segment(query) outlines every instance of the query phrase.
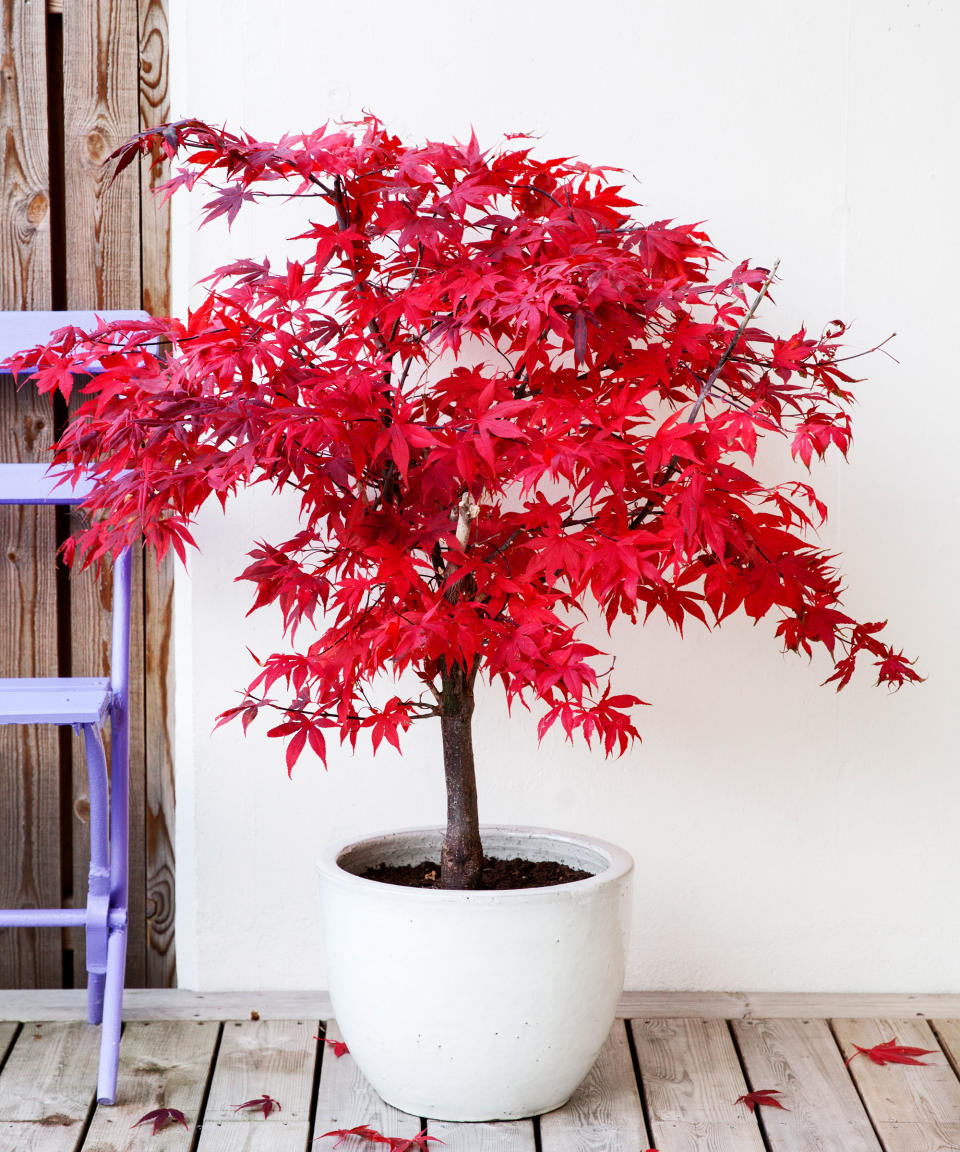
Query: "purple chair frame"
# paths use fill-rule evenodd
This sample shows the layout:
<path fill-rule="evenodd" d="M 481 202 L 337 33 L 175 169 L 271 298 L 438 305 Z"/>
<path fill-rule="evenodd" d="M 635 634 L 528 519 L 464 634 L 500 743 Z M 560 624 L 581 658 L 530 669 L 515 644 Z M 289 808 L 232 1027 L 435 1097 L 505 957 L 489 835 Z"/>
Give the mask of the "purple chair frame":
<path fill-rule="evenodd" d="M 97 1094 L 100 1104 L 115 1103 L 127 934 L 128 878 L 129 646 L 130 632 L 131 556 L 127 548 L 114 563 L 111 664 L 109 678 L 46 678 L 0 679 L 0 724 L 66 724 L 83 733 L 88 773 L 90 805 L 90 861 L 86 908 L 0 910 L 0 927 L 30 926 L 35 927 L 82 926 L 86 928 L 87 1021 L 102 1024 Z M 0 465 L 0 504 L 56 505 L 81 503 L 94 486 L 87 481 L 73 488 L 49 477 L 45 464 Z M 101 730 L 108 719 L 111 727 L 111 760 L 109 780 Z"/>
<path fill-rule="evenodd" d="M 66 724 L 83 733 L 89 784 L 90 808 L 90 860 L 86 908 L 24 909 L 0 910 L 0 927 L 44 927 L 83 926 L 86 933 L 87 1021 L 102 1024 L 97 1093 L 100 1104 L 115 1104 L 121 1027 L 128 916 L 129 675 L 131 556 L 128 548 L 114 562 L 111 659 L 109 678 L 0 678 L 0 724 Z M 74 485 L 45 464 L 0 464 L 0 505 L 69 505 L 81 503 L 93 490 L 94 482 L 86 479 Z M 69 324 L 94 326 L 94 313 L 0 313 L 0 356 L 46 339 L 52 331 Z M 111 760 L 109 776 L 101 731 L 108 720 L 111 728 Z M 101 319 L 146 317 L 144 312 L 100 312 Z"/>

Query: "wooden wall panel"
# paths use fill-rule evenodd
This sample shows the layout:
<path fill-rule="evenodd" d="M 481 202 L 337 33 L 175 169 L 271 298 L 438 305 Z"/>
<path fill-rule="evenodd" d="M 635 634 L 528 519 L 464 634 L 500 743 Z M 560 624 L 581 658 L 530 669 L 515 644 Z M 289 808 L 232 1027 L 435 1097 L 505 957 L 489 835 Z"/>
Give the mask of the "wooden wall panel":
<path fill-rule="evenodd" d="M 4 1 L 0 120 L 3 129 L 0 201 L 0 307 L 13 310 L 138 308 L 160 315 L 169 311 L 169 208 L 150 192 L 166 173 L 131 168 L 114 184 L 102 161 L 125 138 L 168 117 L 166 0 Z M 176 980 L 173 915 L 172 630 L 172 567 L 135 557 L 131 649 L 131 788 L 129 986 L 173 986 Z M 90 805 L 80 737 L 26 728 L 0 728 L 0 906 L 79 905 L 86 899 Z M 75 573 L 58 581 L 53 556 L 66 525 L 53 512 L 0 512 L 0 659 L 0 675 L 102 675 L 109 663 L 111 574 Z M 72 930 L 0 930 L 0 987 L 47 987 L 85 983 L 83 932 Z M 27 389 L 18 395 L 10 378 L 0 378 L 0 460 L 45 459 L 54 433 L 53 413 Z"/>
<path fill-rule="evenodd" d="M 46 60 L 46 17 L 43 5 L 19 0 L 4 0 L 0 52 L 0 130 L 3 142 L 0 201 L 0 308 L 12 310 L 51 308 L 50 198 L 48 156 L 48 114 Z"/>
<path fill-rule="evenodd" d="M 141 161 L 141 193 L 140 197 L 141 227 L 142 307 L 152 315 L 167 315 L 170 310 L 170 203 L 154 193 L 157 186 L 169 177 L 169 161 L 164 157 L 162 164 L 154 167 L 149 157 Z M 168 32 L 164 0 L 140 0 L 140 53 L 139 98 L 140 130 L 156 127 L 170 119 L 168 88 Z"/>
<path fill-rule="evenodd" d="M 144 708 L 145 752 L 146 984 L 151 987 L 175 987 L 176 971 L 173 943 L 174 917 L 174 832 L 173 713 L 174 699 L 172 637 L 173 588 L 173 557 L 169 554 L 159 567 L 151 551 L 144 559 L 144 633 L 145 687 Z M 169 177 L 169 160 L 155 167 L 149 157 L 141 160 L 140 179 L 142 307 L 153 315 L 166 315 L 170 310 L 170 204 L 154 193 L 157 186 Z M 164 0 L 140 0 L 139 107 L 141 131 L 162 124 L 170 118 L 168 87 L 168 30 Z"/>
<path fill-rule="evenodd" d="M 17 725 L 0 727 L 0 905 L 7 907 L 55 907 L 60 904 L 61 879 L 59 738 L 56 730 Z M 0 676 L 56 676 L 58 662 L 56 617 L 49 614 L 56 601 L 54 509 L 0 507 L 2 550 L 0 570 Z M 56 931 L 31 929 L 0 929 L 0 987 L 60 986 L 62 975 L 59 935 Z M 0 377 L 0 459 L 24 462 L 40 460 L 52 441 L 53 424 L 47 401 L 15 392 L 9 377 Z"/>
<path fill-rule="evenodd" d="M 175 799 L 173 753 L 173 561 L 169 554 L 158 568 L 153 554 L 147 554 L 144 572 L 144 649 L 145 815 L 146 921 L 145 958 L 145 985 L 149 987 L 176 987 L 176 964 L 174 943 L 175 887 L 174 823 Z"/>
<path fill-rule="evenodd" d="M 102 163 L 117 146 L 139 130 L 138 94 L 139 84 L 138 54 L 139 32 L 136 0 L 88 0 L 63 6 L 63 73 L 65 162 L 66 308 L 75 309 L 140 307 L 139 189 L 134 179 L 109 182 L 112 174 Z"/>
<path fill-rule="evenodd" d="M 45 309 L 51 306 L 50 198 L 46 50 L 46 18 L 43 5 L 4 0 L 0 49 L 0 130 L 2 137 L 0 188 L 0 306 L 6 310 Z M 60 899 L 61 874 L 58 736 L 55 731 L 13 726 L 0 728 L 0 906 L 57 906 Z M 54 512 L 3 507 L 0 512 L 0 676 L 57 674 Z M 11 377 L 0 377 L 0 458 L 25 462 L 43 459 L 53 437 L 52 404 L 32 394 L 17 394 Z M 61 957 L 57 932 L 0 929 L 0 986 L 42 986 L 61 983 Z M 51 608 L 55 628 L 49 627 Z"/>

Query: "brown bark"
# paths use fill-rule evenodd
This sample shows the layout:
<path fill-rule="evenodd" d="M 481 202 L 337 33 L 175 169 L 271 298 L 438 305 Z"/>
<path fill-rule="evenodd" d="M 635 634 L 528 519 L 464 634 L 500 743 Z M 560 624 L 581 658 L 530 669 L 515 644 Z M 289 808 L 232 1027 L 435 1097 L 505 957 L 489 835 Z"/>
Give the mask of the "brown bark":
<path fill-rule="evenodd" d="M 441 855 L 441 887 L 448 889 L 465 889 L 479 887 L 482 858 L 472 737 L 472 716 L 474 708 L 473 677 L 462 665 L 454 665 L 450 671 L 442 674 L 441 721 L 444 765 L 447 795 L 447 828 Z"/>

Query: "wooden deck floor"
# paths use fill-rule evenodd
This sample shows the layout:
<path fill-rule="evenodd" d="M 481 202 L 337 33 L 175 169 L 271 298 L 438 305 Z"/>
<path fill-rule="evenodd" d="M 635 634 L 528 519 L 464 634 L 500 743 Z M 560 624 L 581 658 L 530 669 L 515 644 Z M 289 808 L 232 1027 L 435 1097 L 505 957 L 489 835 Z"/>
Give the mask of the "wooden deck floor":
<path fill-rule="evenodd" d="M 755 1015 L 765 999 L 629 994 L 595 1068 L 567 1106 L 536 1119 L 496 1124 L 425 1123 L 451 1152 L 632 1152 L 652 1147 L 669 1152 L 933 1152 L 960 1147 L 960 1007 L 956 998 L 767 998 L 768 1015 Z M 131 994 L 122 1044 L 117 1106 L 96 1107 L 94 1096 L 100 1030 L 69 1018 L 81 1004 L 76 994 L 53 994 L 50 1012 L 37 1011 L 44 993 L 0 993 L 0 1016 L 22 1016 L 0 1022 L 0 1152 L 169 1152 L 302 1152 L 333 1147 L 334 1138 L 310 1142 L 328 1130 L 367 1124 L 387 1135 L 413 1136 L 425 1122 L 387 1107 L 373 1094 L 348 1054 L 339 1058 L 314 1037 L 323 1032 L 322 1013 L 276 1020 L 286 1007 L 308 1004 L 304 997 L 195 997 Z M 854 1044 L 867 1048 L 896 1036 L 900 1043 L 933 1050 L 926 1066 L 876 1065 L 861 1055 L 845 1066 Z M 173 1126 L 152 1137 L 149 1127 L 131 1128 L 144 1113 L 159 1107 L 180 1109 L 190 1129 Z M 756 1115 L 734 1101 L 749 1090 L 777 1089 L 786 1110 L 766 1108 Z M 268 1117 L 233 1111 L 236 1105 L 266 1093 L 280 1101 L 283 1110 Z M 353 1139 L 340 1147 L 346 1152 L 377 1147 Z M 821 1013 L 791 1014 L 791 1010 L 816 1005 Z M 864 1013 L 841 1015 L 832 1010 L 860 1006 Z M 951 1014 L 929 1019 L 926 1010 L 951 1009 Z M 326 1035 L 338 1037 L 335 1020 L 326 1021 Z"/>

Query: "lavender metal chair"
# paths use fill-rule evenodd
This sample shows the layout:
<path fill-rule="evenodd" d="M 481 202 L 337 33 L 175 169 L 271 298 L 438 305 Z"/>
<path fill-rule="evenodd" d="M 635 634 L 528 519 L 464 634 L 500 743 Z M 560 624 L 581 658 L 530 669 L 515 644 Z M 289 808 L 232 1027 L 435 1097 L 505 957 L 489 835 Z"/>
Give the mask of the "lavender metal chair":
<path fill-rule="evenodd" d="M 128 823 L 129 663 L 131 559 L 128 549 L 114 563 L 111 661 L 109 678 L 0 678 L 0 724 L 66 724 L 83 733 L 89 783 L 90 813 L 90 864 L 86 908 L 22 909 L 0 910 L 0 927 L 43 927 L 84 926 L 86 931 L 87 1020 L 102 1025 L 97 1094 L 102 1104 L 115 1103 L 126 951 L 128 903 Z M 57 505 L 81 503 L 92 489 L 92 482 L 64 483 L 44 464 L 0 464 L 0 504 Z M 0 357 L 45 339 L 53 331 L 67 324 L 94 324 L 93 313 L 0 313 Z M 111 760 L 109 776 L 101 731 L 109 721 L 111 729 Z M 102 319 L 142 317 L 144 313 L 99 313 Z"/>

